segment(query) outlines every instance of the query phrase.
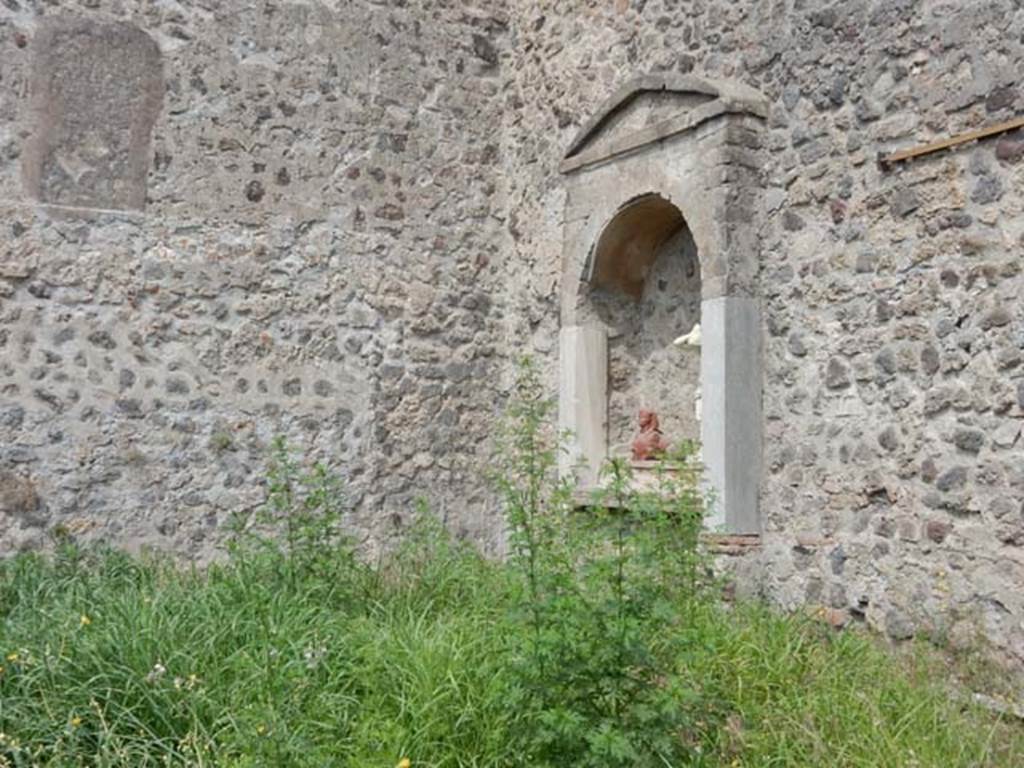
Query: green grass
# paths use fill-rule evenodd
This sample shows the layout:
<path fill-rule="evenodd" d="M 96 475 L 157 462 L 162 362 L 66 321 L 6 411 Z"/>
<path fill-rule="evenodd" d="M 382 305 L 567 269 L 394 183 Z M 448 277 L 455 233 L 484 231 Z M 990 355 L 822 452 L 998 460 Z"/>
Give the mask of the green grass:
<path fill-rule="evenodd" d="M 898 655 L 866 632 L 837 632 L 811 619 L 780 616 L 758 606 L 745 606 L 732 615 L 709 606 L 697 632 L 709 643 L 691 665 L 713 683 L 716 695 L 729 704 L 740 727 L 728 735 L 727 750 L 736 754 L 740 765 L 775 766 L 951 766 L 1020 765 L 1024 757 L 1024 729 L 1017 723 L 1005 723 L 964 706 L 953 697 L 943 655 L 923 644 Z"/>
<path fill-rule="evenodd" d="M 537 725 L 517 676 L 517 640 L 524 631 L 517 610 L 514 572 L 436 537 L 410 545 L 374 569 L 347 560 L 297 564 L 272 552 L 250 554 L 198 574 L 159 559 L 136 559 L 114 552 L 84 554 L 69 547 L 54 558 L 24 555 L 0 563 L 0 766 L 394 766 L 405 756 L 416 766 L 527 766 L 515 735 Z M 957 702 L 943 685 L 944 662 L 926 649 L 896 656 L 874 639 L 858 632 L 836 633 L 808 619 L 781 617 L 755 605 L 728 609 L 709 599 L 694 600 L 674 625 L 665 627 L 657 643 L 686 682 L 679 705 L 697 713 L 691 729 L 678 737 L 691 741 L 691 766 L 1015 766 L 1024 763 L 1024 731 Z"/>

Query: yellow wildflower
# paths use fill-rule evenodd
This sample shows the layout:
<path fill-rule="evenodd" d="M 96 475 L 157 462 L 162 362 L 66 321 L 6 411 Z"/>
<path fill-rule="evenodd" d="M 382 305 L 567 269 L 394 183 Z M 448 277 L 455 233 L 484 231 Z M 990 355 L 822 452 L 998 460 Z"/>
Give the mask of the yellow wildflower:
<path fill-rule="evenodd" d="M 84 627 L 85 626 L 89 626 L 92 622 L 90 617 L 85 614 L 80 615 L 80 625 Z"/>
<path fill-rule="evenodd" d="M 16 662 L 19 658 L 19 654 L 16 652 L 11 652 L 6 656 L 7 662 Z"/>
<path fill-rule="evenodd" d="M 75 716 L 71 718 L 70 724 L 73 728 L 80 726 L 82 722 L 82 718 L 79 716 Z"/>
<path fill-rule="evenodd" d="M 411 768 L 411 760 L 406 757 L 400 760 L 396 768 Z"/>
<path fill-rule="evenodd" d="M 257 726 L 256 731 L 257 734 L 263 736 L 266 732 L 266 726 L 262 724 L 261 724 Z"/>

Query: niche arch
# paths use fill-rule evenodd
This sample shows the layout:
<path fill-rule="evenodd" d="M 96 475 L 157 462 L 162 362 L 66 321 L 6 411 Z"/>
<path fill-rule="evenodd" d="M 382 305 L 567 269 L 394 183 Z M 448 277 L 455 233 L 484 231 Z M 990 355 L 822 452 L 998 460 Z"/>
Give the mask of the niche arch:
<path fill-rule="evenodd" d="M 764 98 L 747 87 L 698 77 L 642 77 L 627 84 L 599 108 L 570 146 L 562 165 L 566 186 L 561 308 L 559 413 L 561 425 L 573 435 L 571 450 L 563 459 L 562 472 L 574 472 L 583 488 L 596 485 L 601 464 L 628 448 L 626 421 L 630 408 L 649 407 L 659 412 L 668 440 L 700 438 L 707 485 L 716 501 L 711 526 L 742 535 L 761 533 L 759 499 L 762 445 L 762 343 L 757 226 L 761 194 L 760 145 L 767 108 Z M 700 322 L 700 346 L 672 344 Z"/>

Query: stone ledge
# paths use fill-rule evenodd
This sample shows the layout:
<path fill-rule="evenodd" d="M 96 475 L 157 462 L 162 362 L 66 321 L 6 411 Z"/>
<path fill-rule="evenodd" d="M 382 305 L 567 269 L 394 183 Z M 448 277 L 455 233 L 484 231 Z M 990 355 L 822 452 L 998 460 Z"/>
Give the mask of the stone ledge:
<path fill-rule="evenodd" d="M 701 535 L 701 541 L 710 553 L 718 555 L 733 556 L 744 556 L 759 551 L 761 547 L 761 536 L 757 534 L 727 534 L 707 532 Z"/>

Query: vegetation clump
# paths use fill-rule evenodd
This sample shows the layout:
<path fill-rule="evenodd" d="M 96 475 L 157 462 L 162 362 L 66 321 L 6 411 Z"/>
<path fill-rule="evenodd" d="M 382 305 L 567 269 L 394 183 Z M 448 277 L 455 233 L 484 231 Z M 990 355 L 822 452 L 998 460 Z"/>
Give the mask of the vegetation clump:
<path fill-rule="evenodd" d="M 25 554 L 0 563 L 0 766 L 299 766 L 477 768 L 580 766 L 1011 766 L 1020 764 L 1024 737 L 1019 728 L 952 700 L 937 680 L 940 661 L 922 648 L 910 665 L 861 632 L 837 632 L 810 619 L 777 616 L 759 605 L 722 605 L 719 586 L 698 546 L 705 503 L 696 489 L 693 451 L 666 458 L 654 487 L 639 490 L 626 463 L 610 463 L 603 490 L 581 507 L 574 488 L 555 476 L 559 444 L 536 371 L 526 364 L 507 420 L 497 478 L 507 517 L 509 558 L 492 562 L 451 538 L 425 505 L 400 545 L 377 563 L 366 563 L 342 531 L 343 495 L 339 481 L 323 466 L 304 468 L 280 440 L 272 448 L 265 507 L 257 516 L 235 520 L 227 559 L 204 570 L 185 570 L 163 558 L 81 548 L 64 536 L 52 556 Z"/>

